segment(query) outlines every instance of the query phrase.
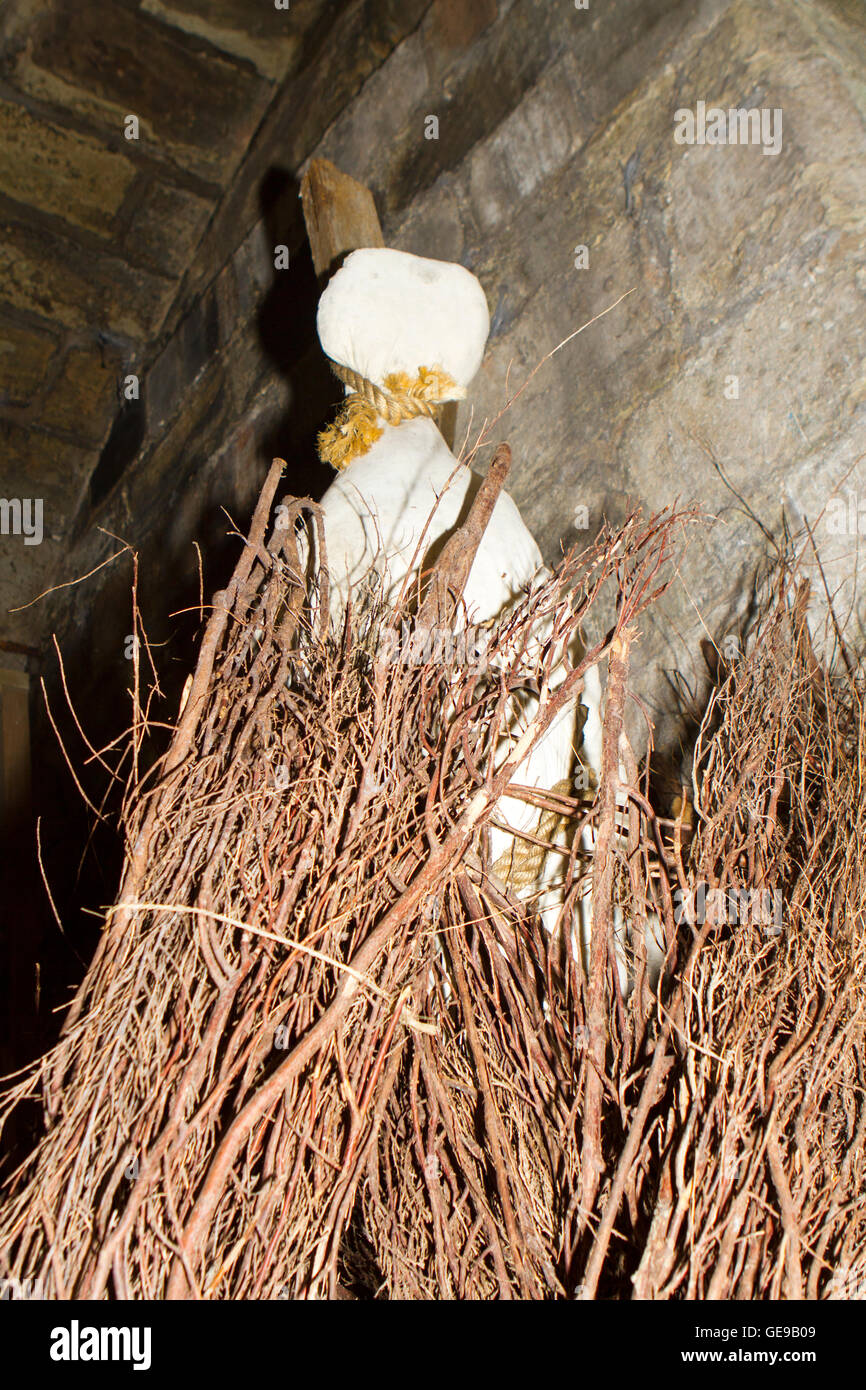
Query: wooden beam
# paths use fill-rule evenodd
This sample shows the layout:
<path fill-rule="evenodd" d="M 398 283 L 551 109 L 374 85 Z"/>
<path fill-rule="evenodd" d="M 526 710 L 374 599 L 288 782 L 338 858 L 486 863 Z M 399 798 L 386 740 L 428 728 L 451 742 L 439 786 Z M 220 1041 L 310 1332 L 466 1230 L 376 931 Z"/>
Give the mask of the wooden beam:
<path fill-rule="evenodd" d="M 343 256 L 353 250 L 371 247 L 384 247 L 384 241 L 372 194 L 366 186 L 343 172 L 327 159 L 318 158 L 311 160 L 301 182 L 301 200 L 316 276 L 327 278 L 336 271 Z M 456 426 L 457 402 L 447 402 L 439 413 L 439 427 L 449 448 L 453 448 Z"/>

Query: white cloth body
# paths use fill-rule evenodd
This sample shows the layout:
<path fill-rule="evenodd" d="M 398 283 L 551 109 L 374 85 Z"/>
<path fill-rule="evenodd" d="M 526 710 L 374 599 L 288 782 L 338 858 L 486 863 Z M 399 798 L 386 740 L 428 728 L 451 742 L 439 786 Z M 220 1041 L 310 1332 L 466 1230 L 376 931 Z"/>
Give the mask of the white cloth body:
<path fill-rule="evenodd" d="M 430 548 L 450 533 L 465 516 L 479 480 L 465 465 L 458 465 L 432 421 L 421 419 L 384 427 L 383 436 L 368 453 L 339 474 L 322 499 L 331 593 L 330 604 L 332 623 L 341 624 L 347 598 L 375 567 L 384 575 L 384 591 L 390 603 L 397 601 L 409 571 L 417 572 Z M 503 491 L 497 501 L 463 591 L 467 622 L 473 624 L 496 618 L 522 597 L 533 581 L 546 577 L 541 555 L 512 498 Z M 566 706 L 519 768 L 513 780 L 524 785 L 549 789 L 572 773 L 576 727 L 575 706 Z M 591 668 L 584 693 L 587 715 L 584 733 L 585 756 L 598 774 L 601 742 L 598 672 Z M 540 811 L 518 799 L 504 797 L 499 804 L 499 817 L 516 830 L 535 832 Z M 538 704 L 532 698 L 516 709 L 511 734 L 515 740 Z M 540 905 L 545 922 L 552 926 L 561 901 L 553 890 L 545 893 Z M 491 854 L 494 861 L 511 846 L 512 838 L 494 826 L 491 831 Z M 552 883 L 561 877 L 565 863 L 563 856 L 548 855 L 543 878 Z"/>
<path fill-rule="evenodd" d="M 387 600 L 395 603 L 409 573 L 425 568 L 426 554 L 464 519 L 479 479 L 451 453 L 431 419 L 419 418 L 383 427 L 382 437 L 338 475 L 322 500 L 331 594 L 330 619 L 339 628 L 347 599 L 375 568 L 384 576 Z M 473 274 L 458 265 L 425 259 L 385 248 L 352 252 L 320 298 L 317 325 L 322 348 L 330 358 L 382 386 L 390 372 L 404 372 L 413 379 L 422 367 L 439 367 L 455 380 L 452 396 L 462 395 L 481 363 L 490 326 L 484 291 Z M 523 596 L 529 586 L 546 576 L 539 550 L 510 495 L 501 492 L 479 547 L 463 595 L 469 624 L 495 619 Z M 559 715 L 515 773 L 514 782 L 549 790 L 574 772 L 577 706 L 569 705 Z M 548 853 L 538 882 L 522 894 L 533 899 L 549 929 L 556 925 L 562 902 L 561 884 L 566 863 L 564 856 Z M 586 709 L 581 760 L 600 775 L 601 755 L 600 683 L 597 668 L 587 671 L 582 699 Z M 497 807 L 498 818 L 515 831 L 535 832 L 539 809 L 505 796 Z M 514 700 L 509 732 L 496 756 L 502 760 L 538 706 L 532 696 Z M 575 945 L 587 959 L 590 928 L 589 894 L 578 905 L 581 941 Z M 515 843 L 507 831 L 491 827 L 491 856 L 494 861 Z M 621 922 L 616 949 L 622 988 L 627 979 Z M 593 835 L 583 832 L 583 849 L 593 852 Z"/>

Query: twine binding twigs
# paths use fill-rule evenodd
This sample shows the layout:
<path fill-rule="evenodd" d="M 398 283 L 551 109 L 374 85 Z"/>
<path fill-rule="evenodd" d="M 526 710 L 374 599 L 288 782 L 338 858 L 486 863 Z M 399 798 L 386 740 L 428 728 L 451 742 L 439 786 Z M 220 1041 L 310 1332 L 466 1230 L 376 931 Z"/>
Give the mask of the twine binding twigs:
<path fill-rule="evenodd" d="M 318 435 L 318 451 L 321 459 L 341 471 L 355 458 L 363 456 L 383 433 L 379 420 L 395 427 L 406 420 L 422 417 L 435 419 L 442 404 L 447 400 L 462 399 L 466 391 L 440 366 L 420 366 L 414 379 L 403 371 L 386 375 L 383 388 L 351 368 L 331 360 L 331 367 L 335 374 L 350 390 L 334 422 Z"/>
<path fill-rule="evenodd" d="M 493 873 L 513 891 L 520 892 L 538 883 L 542 868 L 552 845 L 557 843 L 561 834 L 569 827 L 576 824 L 575 817 L 561 811 L 546 809 L 541 812 L 532 840 L 514 838 L 510 847 L 499 856 L 492 866 Z M 568 779 L 561 779 L 551 789 L 554 793 L 567 796 L 572 788 Z"/>

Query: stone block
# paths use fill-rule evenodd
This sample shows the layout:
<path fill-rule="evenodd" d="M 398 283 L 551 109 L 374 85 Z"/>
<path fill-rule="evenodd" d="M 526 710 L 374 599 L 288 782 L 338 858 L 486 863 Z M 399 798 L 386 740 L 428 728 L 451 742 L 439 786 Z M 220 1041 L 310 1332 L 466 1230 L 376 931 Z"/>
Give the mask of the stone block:
<path fill-rule="evenodd" d="M 499 10 L 498 0 L 434 0 L 430 22 L 427 28 L 428 60 L 434 72 L 444 69 L 456 53 L 465 50 L 490 25 L 496 20 Z"/>
<path fill-rule="evenodd" d="M 0 406 L 25 406 L 31 402 L 43 384 L 50 364 L 58 348 L 58 339 L 49 331 L 13 321 L 0 315 Z"/>
<path fill-rule="evenodd" d="M 118 391 L 123 367 L 122 358 L 116 352 L 102 351 L 94 347 L 74 348 L 67 353 L 58 376 L 40 412 L 40 423 L 46 428 L 63 432 L 92 447 L 101 445 L 109 431 L 118 407 Z"/>
<path fill-rule="evenodd" d="M 42 515 L 46 533 L 39 545 L 25 545 L 21 536 L 0 536 L 0 636 L 3 640 L 37 648 L 50 639 L 51 626 L 49 621 L 47 592 L 54 583 L 58 564 L 65 552 L 65 542 L 55 539 L 48 529 L 57 519 L 47 504 Z"/>
<path fill-rule="evenodd" d="M 479 232 L 488 234 L 512 216 L 515 208 L 566 162 L 593 132 L 593 119 L 578 99 L 579 69 L 574 55 L 568 53 L 540 77 L 538 82 L 486 140 L 482 141 L 470 154 L 468 162 L 469 199 Z"/>
<path fill-rule="evenodd" d="M 165 424 L 173 420 L 201 373 L 216 360 L 220 343 L 219 305 L 216 288 L 211 288 L 202 299 L 198 300 L 180 324 L 155 361 L 145 370 L 144 379 L 147 408 L 148 429 L 155 438 Z"/>
<path fill-rule="evenodd" d="M 128 500 L 129 523 L 137 529 L 164 523 L 167 512 L 167 502 L 186 486 L 186 481 L 220 445 L 225 429 L 230 398 L 221 364 L 217 361 L 209 371 L 204 372 L 196 383 L 184 391 L 184 411 L 175 415 L 167 429 L 148 444 L 122 481 L 121 490 Z"/>
<path fill-rule="evenodd" d="M 39 544 L 25 544 L 23 536 L 14 534 L 0 535 L 0 635 L 6 640 L 38 647 L 50 632 L 48 599 L 33 603 L 53 582 L 58 562 L 68 550 L 68 527 L 82 490 L 91 458 L 88 452 L 32 427 L 25 428 L 0 418 L 0 470 L 2 474 L 0 493 L 5 499 L 30 499 L 31 503 L 41 502 L 42 538 Z"/>
<path fill-rule="evenodd" d="M 0 456 L 2 460 L 3 496 L 42 497 L 53 513 L 52 530 L 57 533 L 65 531 L 85 486 L 87 473 L 95 461 L 92 451 L 70 442 L 58 439 L 36 427 L 20 425 L 0 417 Z"/>
<path fill-rule="evenodd" d="M 121 154 L 105 148 L 103 143 L 31 115 L 23 106 L 0 100 L 0 186 L 5 194 L 23 204 L 104 236 L 111 235 L 117 214 L 136 175 L 133 163 Z"/>
<path fill-rule="evenodd" d="M 99 256 L 76 241 L 17 219 L 0 219 L 0 300 L 22 311 L 33 312 L 66 326 L 94 331 L 98 326 L 137 341 L 148 338 L 161 324 L 175 291 L 174 281 L 131 266 L 119 256 L 107 252 Z"/>
<path fill-rule="evenodd" d="M 432 32 L 438 42 L 446 49 L 464 49 L 497 18 L 499 7 L 497 0 L 435 0 L 433 11 Z"/>
<path fill-rule="evenodd" d="M 131 218 L 123 242 L 124 250 L 132 259 L 145 264 L 161 275 L 180 276 L 191 260 L 213 210 L 213 202 L 186 189 L 152 178 L 147 184 Z"/>
<path fill-rule="evenodd" d="M 249 67 L 131 7 L 106 7 L 98 0 L 77 0 L 76 6 L 55 5 L 40 14 L 28 44 L 17 57 L 13 81 L 27 93 L 70 110 L 122 139 L 124 116 L 134 113 L 140 121 L 139 149 L 151 152 L 224 187 L 256 128 L 271 96 L 272 85 Z"/>
<path fill-rule="evenodd" d="M 217 290 L 220 297 L 220 323 L 229 324 L 238 319 L 248 321 L 259 307 L 274 278 L 274 249 L 263 219 L 256 224 L 238 248 L 231 261 L 221 273 L 217 281 Z"/>
<path fill-rule="evenodd" d="M 411 205 L 400 223 L 396 239 L 401 249 L 420 256 L 457 262 L 463 261 L 465 242 L 464 226 L 459 204 L 450 185 L 450 178 L 445 174 L 435 186 L 435 196 L 426 197 Z"/>
<path fill-rule="evenodd" d="M 273 3 L 251 6 L 248 0 L 210 0 L 205 13 L 198 0 L 142 0 L 141 9 L 163 23 L 205 40 L 216 48 L 252 65 L 263 75 L 274 81 L 281 81 L 297 62 L 302 49 L 303 38 L 301 25 L 310 26 L 315 18 L 309 11 L 325 11 L 330 0 L 307 0 L 302 21 L 291 8 L 277 9 Z"/>

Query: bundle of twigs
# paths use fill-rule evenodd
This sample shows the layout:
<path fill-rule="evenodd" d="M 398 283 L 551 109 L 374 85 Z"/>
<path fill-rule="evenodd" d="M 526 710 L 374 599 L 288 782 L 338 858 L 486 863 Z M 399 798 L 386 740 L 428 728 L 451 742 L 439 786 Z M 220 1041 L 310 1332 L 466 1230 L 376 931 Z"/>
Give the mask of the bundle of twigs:
<path fill-rule="evenodd" d="M 264 536 L 281 469 L 272 470 L 234 578 L 215 600 L 189 693 L 168 754 L 131 798 L 126 817 L 128 856 L 120 894 L 58 1045 L 39 1071 L 6 1096 L 6 1108 L 44 1088 L 45 1135 L 7 1192 L 0 1235 L 5 1272 L 59 1297 L 262 1297 L 334 1294 L 361 1251 L 375 1250 L 376 1282 L 393 1295 L 531 1296 L 568 1291 L 561 1236 L 579 1171 L 579 1110 L 586 1069 L 578 966 L 568 948 L 543 936 L 537 920 L 486 873 L 482 831 L 519 763 L 564 702 L 574 699 L 583 673 L 649 600 L 676 521 L 670 516 L 605 537 L 584 565 L 573 556 L 492 635 L 485 671 L 460 661 L 460 646 L 417 664 L 380 658 L 387 624 L 453 622 L 460 590 L 508 464 L 500 450 L 466 524 L 445 549 L 420 607 L 390 615 L 368 608 L 349 615 L 340 639 L 307 624 L 294 521 L 313 504 L 284 507 L 268 544 Z M 552 693 L 548 682 L 570 639 L 611 576 L 623 592 L 616 627 Z M 511 690 L 530 675 L 543 689 L 538 714 L 505 759 L 496 758 Z M 549 637 L 528 674 L 525 650 L 543 615 L 552 618 Z M 324 568 L 314 610 L 328 614 Z"/>
<path fill-rule="evenodd" d="M 149 778 L 133 781 L 124 820 L 129 853 L 120 893 L 57 1048 L 4 1098 L 2 1113 L 42 1092 L 46 1127 L 37 1148 L 7 1186 L 0 1221 L 1 1270 L 52 1297 L 593 1297 L 824 1296 L 864 1271 L 863 971 L 864 847 L 860 786 L 865 737 L 858 681 L 820 667 L 788 579 L 710 708 L 695 762 L 695 830 L 657 819 L 622 730 L 630 648 L 640 613 L 661 590 L 680 515 L 630 520 L 582 556 L 572 554 L 491 633 L 484 664 L 467 663 L 460 643 L 393 647 L 388 632 L 454 630 L 461 587 L 508 465 L 499 451 L 467 521 L 444 550 L 427 587 L 394 613 L 373 602 L 348 611 L 342 634 L 329 634 L 326 567 L 310 587 L 301 571 L 295 520 L 322 526 L 313 503 L 289 503 L 265 540 L 280 469 L 272 470 L 232 583 L 217 596 L 171 747 Z M 492 873 L 485 830 L 505 790 L 575 819 L 560 926 L 553 934 Z M 609 660 L 602 777 L 591 803 L 514 788 L 516 767 L 596 661 Z M 617 904 L 633 920 L 656 913 L 670 949 L 660 999 L 647 989 L 639 943 L 630 995 L 622 997 L 611 951 Z M 782 932 L 690 910 L 701 885 L 781 891 Z M 605 638 L 571 666 L 568 642 L 612 586 L 617 615 Z M 574 907 L 592 873 L 593 944 L 586 969 L 574 947 Z M 538 713 L 516 741 L 503 738 L 514 698 L 531 680 L 540 694 Z M 581 860 L 579 831 L 591 821 L 597 843 L 591 866 Z"/>
<path fill-rule="evenodd" d="M 695 756 L 694 787 L 697 828 L 686 869 L 678 858 L 680 919 L 705 945 L 693 951 L 673 1007 L 675 1060 L 666 1101 L 645 1140 L 657 1179 L 649 1229 L 634 1285 L 639 1297 L 738 1298 L 866 1298 L 866 806 L 863 799 L 866 740 L 862 682 L 843 649 L 832 670 L 817 660 L 807 621 L 809 586 L 787 565 L 764 600 L 748 651 L 730 671 L 708 708 Z"/>

